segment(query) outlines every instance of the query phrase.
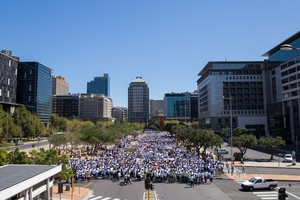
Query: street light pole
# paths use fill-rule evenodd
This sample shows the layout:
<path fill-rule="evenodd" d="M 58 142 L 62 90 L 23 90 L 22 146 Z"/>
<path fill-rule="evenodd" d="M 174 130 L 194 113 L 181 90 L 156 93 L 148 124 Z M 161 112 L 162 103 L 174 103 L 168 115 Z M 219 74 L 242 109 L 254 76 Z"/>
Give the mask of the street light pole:
<path fill-rule="evenodd" d="M 184 101 L 185 103 L 184 107 L 185 111 L 185 130 L 184 128 L 185 132 L 185 142 L 183 143 L 186 143 L 186 101 Z"/>
<path fill-rule="evenodd" d="M 232 130 L 232 102 L 231 93 L 229 96 L 230 111 L 230 132 L 231 140 L 230 138 L 231 142 L 230 141 L 231 144 L 231 160 L 233 163 L 233 145 Z"/>
<path fill-rule="evenodd" d="M 229 100 L 229 104 L 230 118 L 230 144 L 231 148 L 230 146 L 231 150 L 231 162 L 233 162 L 233 144 L 232 129 L 233 124 L 232 126 L 233 123 L 232 120 L 233 119 L 232 114 L 232 98 L 231 94 L 229 94 L 229 98 L 227 98 L 223 96 L 223 99 L 225 99 Z"/>

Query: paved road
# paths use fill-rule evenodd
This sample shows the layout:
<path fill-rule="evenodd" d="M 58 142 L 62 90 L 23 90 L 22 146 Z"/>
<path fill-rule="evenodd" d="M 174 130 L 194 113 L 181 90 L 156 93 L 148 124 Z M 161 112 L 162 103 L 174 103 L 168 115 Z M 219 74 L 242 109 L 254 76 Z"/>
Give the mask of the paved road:
<path fill-rule="evenodd" d="M 32 149 L 37 149 L 45 146 L 49 146 L 49 142 L 47 140 L 44 140 L 37 142 L 38 141 L 34 142 L 27 142 L 22 145 L 15 146 L 11 146 L 9 150 L 10 151 L 8 152 L 13 151 L 17 148 L 19 148 L 19 150 L 24 150 L 28 151 Z M 33 146 L 34 144 L 34 148 Z"/>
<path fill-rule="evenodd" d="M 223 191 L 233 200 L 269 200 L 274 199 L 272 200 L 278 199 L 278 191 L 279 187 L 284 187 L 285 188 L 288 195 L 288 199 L 291 200 L 299 200 L 300 198 L 300 184 L 293 184 L 292 182 L 291 186 L 286 182 L 279 181 L 278 184 L 278 188 L 272 191 L 268 190 L 256 190 L 252 192 L 247 191 L 243 191 L 240 186 L 240 183 L 245 180 L 234 180 L 228 179 L 225 177 L 221 179 L 217 179 L 215 182 L 216 187 L 217 186 Z"/>
<path fill-rule="evenodd" d="M 186 199 L 191 200 L 198 200 L 215 199 L 230 200 L 226 193 L 217 187 L 214 183 L 205 185 L 196 185 L 192 188 L 186 184 L 176 183 L 156 183 L 155 186 L 155 190 L 158 196 L 158 200 L 182 200 Z M 120 186 L 118 183 L 107 180 L 94 180 L 84 186 L 88 187 L 94 191 L 94 195 L 88 199 L 93 200 L 139 200 L 143 199 L 143 193 L 147 191 L 144 188 L 144 182 L 135 182 L 131 185 L 124 186 Z"/>

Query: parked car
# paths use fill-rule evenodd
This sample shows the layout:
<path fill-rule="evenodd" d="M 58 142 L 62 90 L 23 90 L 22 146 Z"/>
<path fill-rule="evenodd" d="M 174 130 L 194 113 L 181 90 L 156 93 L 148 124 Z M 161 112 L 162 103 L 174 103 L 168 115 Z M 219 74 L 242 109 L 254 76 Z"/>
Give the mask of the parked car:
<path fill-rule="evenodd" d="M 229 152 L 227 148 L 221 148 L 220 149 L 219 148 L 217 152 L 219 153 L 217 154 L 228 154 Z"/>
<path fill-rule="evenodd" d="M 293 160 L 292 155 L 290 154 L 285 154 L 284 157 L 284 161 L 282 162 L 292 162 Z"/>
<path fill-rule="evenodd" d="M 241 184 L 242 189 L 245 190 L 253 191 L 255 189 L 266 189 L 275 190 L 273 189 L 277 187 L 277 181 L 276 181 L 272 179 L 264 179 L 261 177 L 254 177 L 242 183 Z"/>
<path fill-rule="evenodd" d="M 21 140 L 18 140 L 17 143 L 17 145 L 23 145 L 25 143 Z"/>

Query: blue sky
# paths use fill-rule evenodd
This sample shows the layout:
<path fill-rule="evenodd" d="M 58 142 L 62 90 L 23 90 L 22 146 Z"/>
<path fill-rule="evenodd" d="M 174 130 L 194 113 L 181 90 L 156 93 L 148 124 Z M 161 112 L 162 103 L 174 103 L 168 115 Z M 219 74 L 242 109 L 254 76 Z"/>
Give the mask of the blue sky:
<path fill-rule="evenodd" d="M 70 83 L 70 93 L 86 93 L 86 84 L 96 76 L 101 76 L 105 73 L 109 74 L 111 81 L 110 91 L 114 106 L 127 106 L 127 92 L 129 83 L 137 76 L 141 76 L 150 87 L 150 99 L 163 99 L 165 93 L 193 91 L 197 88 L 196 82 L 200 71 L 209 61 L 259 61 L 264 59 L 261 55 L 292 35 L 299 31 L 300 18 L 299 14 L 300 0 L 283 1 L 265 0 L 212 0 L 208 1 L 200 0 L 65 0 L 54 0 L 48 1 L 32 0 L 24 1 L 11 0 L 1 1 L 0 10 L 1 15 L 0 42 L 0 49 L 12 50 L 14 56 L 20 57 L 21 61 L 38 61 L 53 69 L 53 75 L 61 75 Z"/>

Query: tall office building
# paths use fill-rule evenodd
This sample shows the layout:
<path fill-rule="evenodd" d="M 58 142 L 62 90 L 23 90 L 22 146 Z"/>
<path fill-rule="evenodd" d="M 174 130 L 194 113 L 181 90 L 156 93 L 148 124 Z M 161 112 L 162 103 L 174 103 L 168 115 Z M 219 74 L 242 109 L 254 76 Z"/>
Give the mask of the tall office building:
<path fill-rule="evenodd" d="M 16 104 L 17 83 L 17 70 L 19 59 L 20 58 L 12 56 L 12 52 L 8 50 L 2 50 L 0 53 L 0 78 L 1 76 L 0 83 L 0 103 L 3 107 L 3 109 L 8 111 L 11 113 Z"/>
<path fill-rule="evenodd" d="M 150 117 L 159 116 L 163 116 L 164 112 L 164 101 L 162 100 L 156 100 L 150 99 Z"/>
<path fill-rule="evenodd" d="M 89 120 L 95 122 L 103 119 L 112 120 L 112 114 L 111 116 L 113 103 L 110 98 L 104 95 L 100 94 L 79 94 L 79 118 L 85 120 Z"/>
<path fill-rule="evenodd" d="M 149 117 L 149 90 L 148 86 L 144 80 L 140 77 L 136 77 L 136 79 L 132 81 L 129 85 L 128 92 L 128 120 L 129 122 L 133 122 L 148 123 Z"/>
<path fill-rule="evenodd" d="M 79 105 L 79 94 L 69 94 L 67 95 L 53 95 L 52 100 L 52 113 L 56 114 L 61 117 L 71 118 L 74 117 L 78 118 L 79 116 L 78 103 Z"/>
<path fill-rule="evenodd" d="M 164 116 L 165 116 L 167 120 L 173 120 L 186 121 L 190 121 L 191 119 L 191 94 L 188 92 L 184 92 L 186 93 L 166 93 L 164 97 Z"/>
<path fill-rule="evenodd" d="M 126 119 L 126 115 L 127 109 L 122 107 L 113 107 L 112 110 L 112 117 L 115 118 L 116 121 L 119 122 L 124 122 Z"/>
<path fill-rule="evenodd" d="M 267 132 L 267 119 L 266 114 L 267 110 L 266 105 L 267 105 L 265 83 L 265 69 L 268 68 L 268 62 L 261 62 L 257 61 L 249 62 L 233 62 L 228 61 L 224 62 L 208 62 L 206 66 L 202 69 L 198 75 L 201 76 L 197 81 L 198 87 L 198 104 L 199 118 L 204 128 L 210 128 L 216 132 L 220 132 L 223 128 L 227 129 L 239 127 L 246 128 L 258 136 L 264 136 Z"/>
<path fill-rule="evenodd" d="M 66 81 L 64 77 L 60 76 L 53 76 L 52 79 L 52 95 L 65 95 L 69 94 L 69 85 Z"/>
<path fill-rule="evenodd" d="M 268 62 L 272 63 L 272 67 L 268 68 L 267 84 L 268 110 L 269 129 L 270 135 L 280 135 L 288 142 L 296 143 L 296 149 L 298 152 L 298 146 L 300 138 L 300 32 L 298 32 L 280 43 L 261 56 L 268 57 Z M 291 45 L 288 49 L 290 50 L 282 49 L 282 45 L 286 46 Z"/>
<path fill-rule="evenodd" d="M 191 94 L 191 120 L 194 121 L 198 121 L 198 94 L 197 90 L 192 93 Z"/>
<path fill-rule="evenodd" d="M 52 70 L 46 66 L 38 62 L 19 62 L 18 68 L 17 87 L 17 103 L 22 104 L 40 119 L 43 123 L 48 124 L 50 121 L 50 117 L 52 109 Z"/>
<path fill-rule="evenodd" d="M 102 94 L 109 97 L 110 95 L 110 79 L 108 74 L 104 74 L 104 76 L 102 77 L 94 77 L 94 80 L 90 82 L 87 83 L 87 93 L 100 94 Z"/>

